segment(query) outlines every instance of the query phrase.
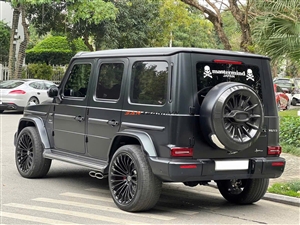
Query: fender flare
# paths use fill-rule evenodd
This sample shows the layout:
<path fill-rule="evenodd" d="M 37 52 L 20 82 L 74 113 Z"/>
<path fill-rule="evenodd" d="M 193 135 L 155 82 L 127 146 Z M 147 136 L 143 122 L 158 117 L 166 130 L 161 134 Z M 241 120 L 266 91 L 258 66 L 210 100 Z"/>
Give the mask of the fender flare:
<path fill-rule="evenodd" d="M 147 152 L 150 157 L 157 157 L 157 153 L 153 143 L 152 139 L 148 133 L 142 131 L 136 130 L 126 129 L 122 131 L 117 133 L 115 137 L 113 139 L 111 143 L 110 150 L 113 145 L 116 139 L 121 136 L 133 137 L 139 141 L 143 149 Z"/>
<path fill-rule="evenodd" d="M 15 137 L 17 138 L 19 134 L 22 129 L 28 126 L 28 122 L 31 123 L 33 123 L 39 133 L 40 139 L 45 149 L 46 148 L 50 148 L 50 144 L 45 126 L 43 120 L 39 117 L 27 117 L 25 116 L 21 118 L 19 122 L 17 134 L 16 132 Z M 15 145 L 16 143 L 16 138 L 15 140 Z"/>

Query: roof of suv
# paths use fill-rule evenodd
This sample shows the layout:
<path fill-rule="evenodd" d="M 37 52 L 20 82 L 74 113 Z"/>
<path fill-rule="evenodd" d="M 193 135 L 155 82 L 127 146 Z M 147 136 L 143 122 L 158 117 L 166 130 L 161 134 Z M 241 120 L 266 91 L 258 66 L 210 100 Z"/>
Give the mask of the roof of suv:
<path fill-rule="evenodd" d="M 243 52 L 224 50 L 207 49 L 195 48 L 172 47 L 160 47 L 158 48 L 132 48 L 124 49 L 106 50 L 91 52 L 81 52 L 77 53 L 74 57 L 76 58 L 81 57 L 79 58 L 85 57 L 83 58 L 96 57 L 110 57 L 118 55 L 121 56 L 149 56 L 154 55 L 152 56 L 163 55 L 172 55 L 181 52 L 197 53 L 212 54 L 226 55 L 251 57 L 256 57 L 262 58 L 269 59 L 268 57 L 260 55 Z"/>

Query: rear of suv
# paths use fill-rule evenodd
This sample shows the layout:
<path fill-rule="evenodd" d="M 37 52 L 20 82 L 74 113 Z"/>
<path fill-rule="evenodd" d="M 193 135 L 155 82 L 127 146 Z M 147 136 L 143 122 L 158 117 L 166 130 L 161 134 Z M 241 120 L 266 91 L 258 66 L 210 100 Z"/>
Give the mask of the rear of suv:
<path fill-rule="evenodd" d="M 110 192 L 116 205 L 126 211 L 144 211 L 154 207 L 160 196 L 162 182 L 182 182 L 188 186 L 205 185 L 211 181 L 215 181 L 222 196 L 230 202 L 241 204 L 251 204 L 261 199 L 267 190 L 270 178 L 277 178 L 284 172 L 285 160 L 280 157 L 281 149 L 279 142 L 279 123 L 269 62 L 269 58 L 258 55 L 227 51 L 190 48 L 147 48 L 114 50 L 77 54 L 70 62 L 69 67 L 59 87 L 52 87 L 47 94 L 53 98 L 52 102 L 27 107 L 20 121 L 15 137 L 15 155 L 17 168 L 22 177 L 31 178 L 46 176 L 53 159 L 59 160 L 91 168 L 90 176 L 101 178 L 108 178 Z"/>

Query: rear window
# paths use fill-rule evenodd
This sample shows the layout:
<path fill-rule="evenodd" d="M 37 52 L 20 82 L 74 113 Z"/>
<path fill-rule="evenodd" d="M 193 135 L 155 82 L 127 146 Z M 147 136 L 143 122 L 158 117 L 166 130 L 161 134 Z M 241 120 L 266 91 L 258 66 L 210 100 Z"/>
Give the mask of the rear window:
<path fill-rule="evenodd" d="M 23 84 L 25 82 L 21 81 L 9 80 L 8 81 L 4 81 L 0 83 L 0 88 L 3 89 L 10 89 L 15 88 Z"/>
<path fill-rule="evenodd" d="M 259 67 L 252 65 L 237 65 L 217 63 L 207 62 L 199 62 L 196 64 L 197 86 L 199 101 L 200 105 L 201 104 L 205 96 L 211 88 L 222 82 L 237 82 L 245 84 L 251 87 L 257 93 L 262 101 L 261 81 Z"/>

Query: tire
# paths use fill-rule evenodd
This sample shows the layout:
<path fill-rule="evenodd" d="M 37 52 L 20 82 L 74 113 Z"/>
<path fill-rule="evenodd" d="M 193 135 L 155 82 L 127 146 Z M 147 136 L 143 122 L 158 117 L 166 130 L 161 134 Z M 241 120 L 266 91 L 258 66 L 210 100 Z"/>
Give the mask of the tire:
<path fill-rule="evenodd" d="M 228 201 L 232 203 L 239 204 L 251 204 L 258 201 L 263 197 L 266 192 L 268 188 L 269 183 L 269 179 L 266 179 L 262 178 L 260 179 L 256 179 L 234 180 L 225 180 L 217 181 L 217 184 L 219 191 L 224 198 Z"/>
<path fill-rule="evenodd" d="M 31 97 L 29 100 L 27 105 L 29 105 L 33 104 L 38 105 L 39 103 L 39 102 L 38 98 L 34 97 Z"/>
<path fill-rule="evenodd" d="M 205 97 L 200 108 L 200 126 L 203 134 L 209 144 L 216 148 L 222 149 L 235 152 L 245 150 L 255 143 L 260 134 L 264 118 L 263 108 L 259 97 L 252 88 L 245 84 L 234 82 L 225 82 L 217 85 L 212 88 Z"/>
<path fill-rule="evenodd" d="M 148 210 L 154 207 L 160 196 L 162 183 L 153 173 L 144 153 L 139 145 L 124 145 L 117 150 L 113 156 L 109 168 L 109 176 L 108 174 L 109 187 L 112 197 L 115 203 L 120 209 L 131 212 L 142 211 Z"/>
<path fill-rule="evenodd" d="M 296 106 L 297 105 L 297 101 L 294 97 L 291 102 L 291 105 Z"/>
<path fill-rule="evenodd" d="M 38 178 L 46 176 L 48 172 L 51 165 L 51 160 L 43 158 L 43 146 L 40 140 L 39 135 L 35 127 L 27 127 L 22 130 L 18 136 L 17 141 L 15 152 L 15 160 L 17 168 L 21 176 L 27 178 Z"/>

